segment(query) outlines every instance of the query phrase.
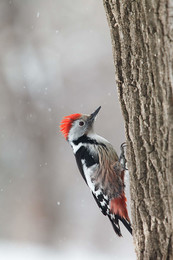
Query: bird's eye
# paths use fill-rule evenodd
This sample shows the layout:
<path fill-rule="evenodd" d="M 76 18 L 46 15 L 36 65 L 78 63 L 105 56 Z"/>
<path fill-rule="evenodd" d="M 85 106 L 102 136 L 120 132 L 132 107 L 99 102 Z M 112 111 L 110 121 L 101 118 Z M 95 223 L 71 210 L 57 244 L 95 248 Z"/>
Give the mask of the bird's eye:
<path fill-rule="evenodd" d="M 83 126 L 84 125 L 84 121 L 79 121 L 79 126 Z"/>

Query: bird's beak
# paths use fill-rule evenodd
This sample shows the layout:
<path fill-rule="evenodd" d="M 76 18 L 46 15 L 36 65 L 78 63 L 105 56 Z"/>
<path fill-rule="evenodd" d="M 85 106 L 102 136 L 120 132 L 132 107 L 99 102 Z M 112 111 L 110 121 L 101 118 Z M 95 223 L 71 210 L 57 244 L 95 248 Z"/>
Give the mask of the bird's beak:
<path fill-rule="evenodd" d="M 100 110 L 101 108 L 101 106 L 99 106 L 89 117 L 89 121 L 92 122 L 93 122 L 96 116 Z"/>

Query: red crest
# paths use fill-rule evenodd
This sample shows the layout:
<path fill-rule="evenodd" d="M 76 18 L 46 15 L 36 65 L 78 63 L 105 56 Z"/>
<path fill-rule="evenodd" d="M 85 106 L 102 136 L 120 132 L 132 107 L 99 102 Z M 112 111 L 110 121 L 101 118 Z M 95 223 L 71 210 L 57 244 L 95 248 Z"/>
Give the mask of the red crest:
<path fill-rule="evenodd" d="M 66 140 L 67 140 L 69 131 L 70 131 L 71 126 L 74 120 L 78 119 L 81 115 L 82 114 L 71 114 L 71 115 L 64 117 L 62 121 L 61 122 L 60 126 L 60 130 L 63 134 Z"/>

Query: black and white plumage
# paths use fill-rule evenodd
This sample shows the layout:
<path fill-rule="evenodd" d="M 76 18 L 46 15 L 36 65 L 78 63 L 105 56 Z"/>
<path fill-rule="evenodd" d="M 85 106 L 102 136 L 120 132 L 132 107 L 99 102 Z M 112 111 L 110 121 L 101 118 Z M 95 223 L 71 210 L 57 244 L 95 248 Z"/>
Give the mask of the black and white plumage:
<path fill-rule="evenodd" d="M 103 214 L 108 216 L 113 226 L 114 230 L 119 237 L 121 234 L 119 223 L 119 219 L 132 235 L 132 230 L 126 207 L 126 199 L 124 191 L 124 170 L 114 149 L 108 141 L 102 137 L 94 133 L 93 126 L 95 118 L 99 111 L 101 107 L 99 107 L 95 112 L 90 115 L 74 114 L 66 117 L 62 120 L 60 128 L 63 133 L 66 139 L 70 144 L 73 150 L 79 170 L 86 183 L 89 187 L 95 199 Z"/>

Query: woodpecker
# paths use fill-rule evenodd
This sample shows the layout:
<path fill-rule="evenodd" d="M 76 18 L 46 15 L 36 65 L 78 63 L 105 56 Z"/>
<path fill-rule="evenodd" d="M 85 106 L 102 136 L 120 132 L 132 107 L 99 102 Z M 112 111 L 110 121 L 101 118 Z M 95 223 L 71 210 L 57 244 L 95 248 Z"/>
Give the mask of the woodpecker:
<path fill-rule="evenodd" d="M 63 118 L 60 125 L 60 130 L 71 146 L 73 150 L 79 170 L 83 178 L 90 189 L 97 204 L 100 208 L 103 214 L 108 217 L 112 224 L 114 231 L 118 236 L 122 236 L 119 223 L 120 220 L 132 235 L 132 229 L 127 210 L 126 199 L 125 195 L 124 172 L 125 169 L 121 163 L 116 152 L 111 144 L 104 138 L 95 133 L 93 127 L 96 116 L 102 107 L 100 105 L 91 115 L 79 114 L 72 114 Z"/>

